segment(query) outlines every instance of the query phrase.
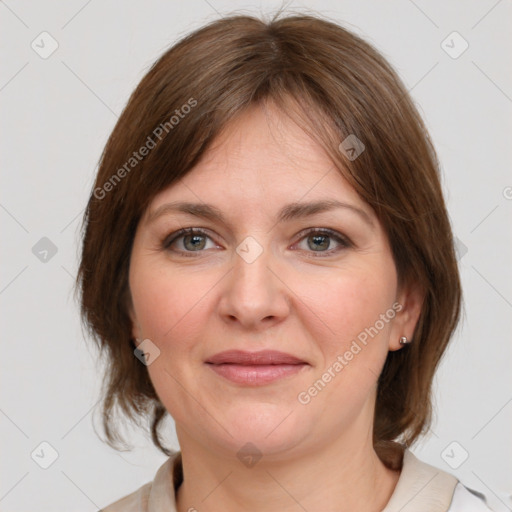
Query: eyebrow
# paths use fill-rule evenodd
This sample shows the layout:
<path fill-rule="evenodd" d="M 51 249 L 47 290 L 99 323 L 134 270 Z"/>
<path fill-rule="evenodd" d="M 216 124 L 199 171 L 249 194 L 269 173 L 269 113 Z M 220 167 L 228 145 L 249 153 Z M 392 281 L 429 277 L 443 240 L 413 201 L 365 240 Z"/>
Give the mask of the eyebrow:
<path fill-rule="evenodd" d="M 353 205 L 335 200 L 322 200 L 308 203 L 294 202 L 284 206 L 279 212 L 277 218 L 279 223 L 306 217 L 340 208 L 348 209 L 359 215 L 360 218 L 373 228 L 375 223 L 367 212 Z M 149 214 L 147 221 L 149 224 L 159 217 L 166 214 L 179 212 L 203 218 L 221 223 L 228 224 L 227 220 L 221 210 L 214 206 L 206 203 L 177 202 L 177 201 L 164 204 Z"/>

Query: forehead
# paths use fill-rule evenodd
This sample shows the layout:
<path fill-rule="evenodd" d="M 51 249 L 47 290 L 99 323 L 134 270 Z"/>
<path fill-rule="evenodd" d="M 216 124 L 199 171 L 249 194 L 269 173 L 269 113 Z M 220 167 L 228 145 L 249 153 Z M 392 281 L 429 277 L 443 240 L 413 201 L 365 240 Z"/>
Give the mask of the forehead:
<path fill-rule="evenodd" d="M 271 104 L 256 104 L 228 123 L 194 168 L 181 179 L 155 196 L 148 210 L 152 211 L 171 200 L 189 200 L 213 203 L 226 209 L 240 207 L 254 211 L 263 207 L 277 210 L 282 204 L 303 199 L 309 201 L 330 199 L 350 202 L 364 208 L 370 213 L 371 209 L 341 175 L 338 169 L 321 146 L 287 115 Z"/>

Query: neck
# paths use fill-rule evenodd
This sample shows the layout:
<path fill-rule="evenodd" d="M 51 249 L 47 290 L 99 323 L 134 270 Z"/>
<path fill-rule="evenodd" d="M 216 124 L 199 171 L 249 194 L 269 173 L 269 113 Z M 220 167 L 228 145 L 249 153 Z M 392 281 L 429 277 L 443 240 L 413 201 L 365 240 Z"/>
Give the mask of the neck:
<path fill-rule="evenodd" d="M 184 480 L 177 492 L 178 512 L 188 512 L 192 511 L 211 512 L 221 510 L 228 512 L 248 511 L 287 512 L 296 511 L 300 508 L 309 512 L 332 510 L 340 512 L 357 510 L 361 512 L 377 512 L 382 510 L 390 499 L 399 477 L 399 472 L 386 468 L 373 449 L 370 436 L 364 444 L 347 436 L 332 443 L 319 445 L 294 457 L 264 457 L 252 467 L 246 467 L 236 458 L 225 456 L 202 445 L 198 445 L 181 432 L 180 438 L 183 466 Z"/>

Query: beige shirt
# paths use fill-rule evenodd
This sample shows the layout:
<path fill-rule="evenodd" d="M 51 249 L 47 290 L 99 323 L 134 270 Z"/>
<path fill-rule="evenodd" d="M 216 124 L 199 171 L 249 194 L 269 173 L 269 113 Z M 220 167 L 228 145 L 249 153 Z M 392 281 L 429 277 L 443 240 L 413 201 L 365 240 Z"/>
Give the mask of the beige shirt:
<path fill-rule="evenodd" d="M 458 482 L 457 478 L 450 474 L 421 461 L 409 450 L 405 450 L 401 473 L 394 491 L 388 503 L 382 512 L 477 512 L 490 510 L 481 500 Z M 181 452 L 174 452 L 159 468 L 153 481 L 146 484 L 134 492 L 104 508 L 102 512 L 177 512 L 176 501 L 176 490 L 183 480 L 181 461 Z"/>

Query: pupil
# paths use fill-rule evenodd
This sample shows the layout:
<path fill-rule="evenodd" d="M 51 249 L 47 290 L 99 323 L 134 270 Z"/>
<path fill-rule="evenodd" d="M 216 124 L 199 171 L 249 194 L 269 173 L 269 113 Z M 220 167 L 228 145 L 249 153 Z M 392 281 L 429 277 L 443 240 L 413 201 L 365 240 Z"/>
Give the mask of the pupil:
<path fill-rule="evenodd" d="M 192 241 L 192 243 L 191 247 L 194 248 L 202 248 L 201 244 L 201 240 L 203 237 L 199 235 L 189 235 L 187 238 Z"/>
<path fill-rule="evenodd" d="M 317 244 L 310 248 L 316 249 L 314 248 L 326 248 L 328 245 L 328 241 L 326 244 L 326 239 L 327 241 L 328 237 L 324 235 L 317 235 L 312 237 L 313 241 L 314 239 L 314 244 Z M 318 245 L 319 242 L 320 245 Z M 322 243 L 323 240 L 323 245 Z"/>

